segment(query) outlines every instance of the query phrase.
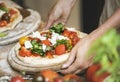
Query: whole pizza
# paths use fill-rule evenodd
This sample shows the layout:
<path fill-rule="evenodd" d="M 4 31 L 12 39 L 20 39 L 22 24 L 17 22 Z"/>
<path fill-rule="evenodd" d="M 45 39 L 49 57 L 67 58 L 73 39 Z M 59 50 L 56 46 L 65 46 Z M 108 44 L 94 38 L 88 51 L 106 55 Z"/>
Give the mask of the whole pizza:
<path fill-rule="evenodd" d="M 15 28 L 16 25 L 22 20 L 22 16 L 18 10 L 19 9 L 17 9 L 14 7 L 9 7 L 4 3 L 0 3 L 0 32 L 5 32 L 3 31 L 9 30 Z"/>
<path fill-rule="evenodd" d="M 86 34 L 84 34 L 78 31 L 73 28 L 66 28 L 62 25 L 64 24 L 58 23 L 60 24 L 53 25 L 49 30 L 40 32 L 36 31 L 37 32 L 33 32 L 33 34 L 29 36 L 26 36 L 22 37 L 19 39 L 19 43 L 17 43 L 15 47 L 11 50 L 8 58 L 10 63 L 12 67 L 20 71 L 30 71 L 34 72 L 39 71 L 43 69 L 49 69 L 58 70 L 60 69 L 62 64 L 67 60 L 70 54 L 70 52 L 72 49 L 82 37 L 86 36 Z"/>

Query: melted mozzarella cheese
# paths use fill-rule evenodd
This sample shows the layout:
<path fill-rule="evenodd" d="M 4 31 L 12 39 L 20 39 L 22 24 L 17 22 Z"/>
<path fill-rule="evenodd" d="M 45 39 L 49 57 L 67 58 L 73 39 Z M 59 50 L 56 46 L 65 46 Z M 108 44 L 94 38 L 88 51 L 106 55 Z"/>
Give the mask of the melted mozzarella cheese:
<path fill-rule="evenodd" d="M 1 10 L 0 11 L 0 18 L 4 13 L 5 15 L 5 12 Z"/>
<path fill-rule="evenodd" d="M 40 34 L 37 30 L 35 33 L 34 31 L 32 37 L 37 38 L 39 38 L 41 40 L 46 40 L 46 37 L 40 35 Z"/>
<path fill-rule="evenodd" d="M 44 44 L 42 44 L 42 48 L 45 53 L 46 50 L 46 45 Z"/>
<path fill-rule="evenodd" d="M 48 39 L 52 44 L 52 45 L 56 44 L 56 41 L 59 40 L 65 39 L 68 40 L 68 38 L 64 36 L 58 34 L 54 32 L 52 32 L 52 37 L 49 39 Z"/>
<path fill-rule="evenodd" d="M 75 31 L 76 33 L 76 29 L 72 27 L 66 29 L 70 31 Z"/>
<path fill-rule="evenodd" d="M 28 48 L 26 49 L 31 48 L 32 48 L 32 43 L 31 45 L 30 41 L 25 41 L 24 46 L 25 44 L 25 48 Z"/>

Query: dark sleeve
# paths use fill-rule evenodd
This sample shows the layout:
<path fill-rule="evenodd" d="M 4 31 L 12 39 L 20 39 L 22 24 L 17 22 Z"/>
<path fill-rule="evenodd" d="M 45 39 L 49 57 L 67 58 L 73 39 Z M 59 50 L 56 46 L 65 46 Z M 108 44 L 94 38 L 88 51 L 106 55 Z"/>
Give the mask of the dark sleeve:
<path fill-rule="evenodd" d="M 26 8 L 24 1 L 25 0 L 11 0 L 17 3 L 19 5 L 24 8 Z"/>
<path fill-rule="evenodd" d="M 104 4 L 104 0 L 82 0 L 82 13 L 83 27 L 83 32 L 88 33 L 92 32 L 93 30 L 97 28 L 99 24 L 99 20 L 101 13 L 103 9 Z"/>

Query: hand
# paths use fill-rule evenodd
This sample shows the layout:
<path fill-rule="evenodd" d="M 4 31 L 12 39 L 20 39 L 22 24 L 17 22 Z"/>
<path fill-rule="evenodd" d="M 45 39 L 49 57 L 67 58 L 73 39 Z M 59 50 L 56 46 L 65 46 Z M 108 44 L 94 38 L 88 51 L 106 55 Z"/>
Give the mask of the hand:
<path fill-rule="evenodd" d="M 120 14 L 119 16 L 120 12 L 120 8 L 119 7 L 117 11 L 116 9 L 116 13 L 115 11 L 108 20 L 107 20 L 95 30 L 86 37 L 80 40 L 77 44 L 72 50 L 70 54 L 70 57 L 69 57 L 67 62 L 63 65 L 63 68 L 67 68 L 67 69 L 60 71 L 64 74 L 69 73 L 76 73 L 80 72 L 84 69 L 88 67 L 92 64 L 92 61 L 95 55 L 90 55 L 89 57 L 87 53 L 90 48 L 90 47 L 92 43 L 93 42 L 100 37 L 107 31 L 112 28 L 119 28 L 120 26 L 120 22 L 119 24 L 120 18 Z"/>
<path fill-rule="evenodd" d="M 87 68 L 91 65 L 92 65 L 92 60 L 94 56 L 92 55 L 88 56 L 87 51 L 88 53 L 89 48 L 91 43 L 89 39 L 89 35 L 88 37 L 86 37 L 80 40 L 72 50 L 70 54 L 70 56 L 67 61 L 63 66 L 63 68 L 68 68 L 61 71 L 63 74 L 72 73 L 78 73 Z"/>
<path fill-rule="evenodd" d="M 58 0 L 57 4 L 54 6 L 52 10 L 49 14 L 48 19 L 46 25 L 44 29 L 49 29 L 51 25 L 55 24 L 54 23 L 58 24 L 56 23 L 61 23 L 66 24 L 67 21 L 69 16 L 74 3 L 76 0 Z M 73 1 L 74 1 L 74 2 L 73 3 Z"/>

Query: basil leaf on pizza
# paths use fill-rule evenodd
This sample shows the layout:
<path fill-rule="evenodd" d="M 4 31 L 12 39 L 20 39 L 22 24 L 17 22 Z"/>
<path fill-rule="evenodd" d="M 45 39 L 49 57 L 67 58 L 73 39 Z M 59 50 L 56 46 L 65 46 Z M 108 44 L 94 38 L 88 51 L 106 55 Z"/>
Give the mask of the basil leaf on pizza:
<path fill-rule="evenodd" d="M 59 34 L 63 32 L 64 28 L 62 27 L 65 26 L 61 23 L 59 23 L 54 25 L 50 28 L 51 33 L 52 32 L 54 32 Z"/>

